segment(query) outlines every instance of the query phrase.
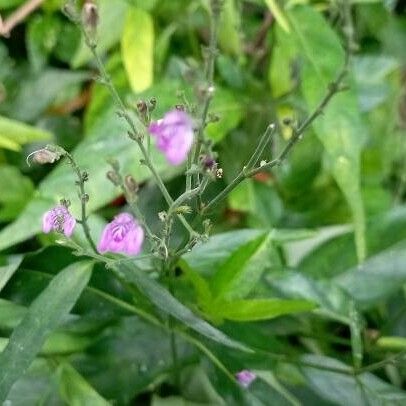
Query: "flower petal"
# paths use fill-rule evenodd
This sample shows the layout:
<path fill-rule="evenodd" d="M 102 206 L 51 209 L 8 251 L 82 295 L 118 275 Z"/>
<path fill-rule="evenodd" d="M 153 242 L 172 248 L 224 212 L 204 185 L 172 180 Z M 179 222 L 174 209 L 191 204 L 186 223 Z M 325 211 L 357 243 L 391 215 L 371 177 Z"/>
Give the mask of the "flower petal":
<path fill-rule="evenodd" d="M 42 222 L 42 229 L 44 233 L 49 233 L 53 228 L 53 211 L 51 210 L 49 211 L 48 211 L 43 215 Z"/>

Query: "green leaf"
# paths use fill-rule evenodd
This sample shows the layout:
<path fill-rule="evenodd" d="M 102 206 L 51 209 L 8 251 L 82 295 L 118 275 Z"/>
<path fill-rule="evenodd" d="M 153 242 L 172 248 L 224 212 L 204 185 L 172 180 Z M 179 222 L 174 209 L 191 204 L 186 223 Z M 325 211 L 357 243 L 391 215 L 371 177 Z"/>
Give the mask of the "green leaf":
<path fill-rule="evenodd" d="M 362 326 L 362 321 L 361 316 L 356 307 L 354 301 L 351 301 L 350 308 L 350 323 L 351 341 L 351 345 L 353 358 L 354 368 L 360 368 L 362 364 L 363 356 Z"/>
<path fill-rule="evenodd" d="M 136 93 L 140 93 L 152 85 L 153 81 L 153 65 L 154 33 L 153 22 L 149 13 L 141 9 L 136 8 L 132 8 L 128 10 L 125 22 L 124 29 L 121 41 L 121 51 L 123 61 L 132 90 Z"/>
<path fill-rule="evenodd" d="M 287 32 L 290 32 L 290 28 L 288 20 L 285 15 L 280 6 L 279 5 L 277 0 L 265 0 L 266 5 L 267 5 L 275 19 L 282 29 Z"/>
<path fill-rule="evenodd" d="M 351 374 L 344 374 L 323 370 L 316 367 L 303 367 L 302 370 L 305 376 L 313 390 L 325 399 L 335 404 L 344 406 L 351 405 L 360 405 L 368 404 L 370 405 L 394 404 L 402 405 L 406 400 L 406 392 L 403 391 L 383 381 L 370 373 L 365 373 L 355 377 Z M 305 355 L 300 358 L 304 362 L 329 367 L 349 370 L 348 366 L 337 360 L 323 356 L 315 355 Z"/>
<path fill-rule="evenodd" d="M 222 11 L 218 37 L 219 44 L 221 49 L 225 52 L 229 54 L 237 56 L 241 55 L 242 50 L 242 46 L 239 29 L 240 29 L 240 17 L 236 7 L 235 0 L 225 0 Z"/>
<path fill-rule="evenodd" d="M 306 300 L 294 300 L 272 299 L 251 299 L 249 300 L 237 300 L 226 302 L 216 302 L 210 310 L 215 317 L 219 317 L 230 320 L 241 322 L 264 320 L 272 319 L 279 316 L 302 312 L 312 311 L 316 306 L 314 303 Z"/>
<path fill-rule="evenodd" d="M 353 297 L 358 304 L 364 308 L 376 305 L 377 302 L 383 300 L 394 292 L 400 289 L 406 281 L 406 240 L 370 258 L 360 266 L 350 269 L 332 280 L 339 285 Z"/>
<path fill-rule="evenodd" d="M 208 242 L 198 245 L 189 253 L 185 254 L 182 258 L 186 261 L 189 266 L 200 274 L 206 277 L 212 277 L 220 265 L 226 261 L 231 254 L 239 248 L 249 242 L 264 236 L 264 230 L 259 230 L 243 229 L 219 234 L 211 236 Z"/>
<path fill-rule="evenodd" d="M 271 234 L 268 233 L 242 246 L 231 255 L 224 264 L 219 267 L 210 282 L 211 288 L 215 302 L 219 301 L 243 298 L 254 288 L 264 271 L 271 268 L 273 264 L 272 251 L 273 251 Z"/>
<path fill-rule="evenodd" d="M 32 142 L 42 140 L 48 140 L 52 138 L 52 134 L 47 131 L 31 126 L 21 122 L 3 117 L 0 116 L 0 148 L 5 148 L 15 150 L 20 150 L 22 145 Z"/>
<path fill-rule="evenodd" d="M 0 262 L 0 292 L 4 287 L 13 275 L 17 270 L 21 263 L 23 259 L 23 255 L 13 255 L 5 258 L 5 263 Z"/>
<path fill-rule="evenodd" d="M 0 0 L 0 9 L 6 9 L 14 7 L 19 5 L 23 3 L 25 1 L 23 0 Z"/>
<path fill-rule="evenodd" d="M 356 95 L 352 89 L 335 95 L 326 108 L 323 115 L 316 120 L 313 125 L 317 134 L 324 146 L 331 172 L 345 196 L 353 216 L 358 261 L 362 262 L 366 255 L 365 230 L 365 218 L 360 186 L 360 153 L 366 134 L 357 103 Z M 300 6 L 290 10 L 288 16 L 291 23 L 293 33 L 300 51 L 306 59 L 302 74 L 302 90 L 310 111 L 318 105 L 326 93 L 329 84 L 336 76 L 343 65 L 344 53 L 338 37 L 319 13 L 309 6 Z M 319 52 L 322 48 L 323 52 Z"/>
<path fill-rule="evenodd" d="M 15 219 L 21 212 L 32 197 L 34 190 L 34 186 L 30 178 L 23 176 L 17 167 L 5 165 L 0 166 L 0 190 L 2 191 L 0 195 L 0 221 L 9 221 Z"/>
<path fill-rule="evenodd" d="M 126 13 L 129 7 L 128 2 L 121 0 L 98 0 L 98 6 L 99 18 L 100 22 L 97 29 L 97 46 L 98 52 L 103 53 L 109 50 L 120 41 L 123 29 Z M 84 37 L 71 61 L 71 67 L 76 68 L 81 67 L 93 58 L 92 54 L 85 42 Z"/>
<path fill-rule="evenodd" d="M 75 406 L 89 405 L 96 406 L 107 406 L 111 404 L 98 394 L 94 388 L 68 363 L 63 363 L 57 368 L 56 374 L 59 385 L 59 392 L 62 398 L 68 405 Z"/>
<path fill-rule="evenodd" d="M 92 262 L 82 262 L 71 265 L 55 276 L 48 286 L 34 301 L 22 321 L 14 330 L 6 347 L 0 355 L 0 363 L 2 367 L 0 371 L 0 401 L 4 401 L 13 384 L 27 369 L 41 349 L 46 339 L 70 311 L 86 286 L 91 276 Z"/>
<path fill-rule="evenodd" d="M 406 338 L 404 337 L 388 336 L 383 336 L 378 339 L 375 344 L 378 347 L 386 350 L 399 351 L 406 351 Z"/>
<path fill-rule="evenodd" d="M 117 266 L 118 270 L 127 281 L 133 284 L 156 306 L 162 311 L 174 317 L 195 331 L 212 340 L 226 346 L 244 351 L 251 352 L 249 348 L 243 344 L 232 339 L 225 334 L 194 314 L 191 310 L 178 301 L 169 291 L 164 288 L 157 282 L 152 279 L 142 271 L 134 267 L 122 264 Z"/>
<path fill-rule="evenodd" d="M 207 127 L 207 133 L 214 142 L 219 142 L 232 130 L 237 127 L 243 118 L 243 110 L 240 102 L 233 92 L 220 88 L 215 91 L 216 92 L 210 107 L 210 112 L 218 116 L 219 117 L 219 121 L 213 123 L 209 123 Z"/>

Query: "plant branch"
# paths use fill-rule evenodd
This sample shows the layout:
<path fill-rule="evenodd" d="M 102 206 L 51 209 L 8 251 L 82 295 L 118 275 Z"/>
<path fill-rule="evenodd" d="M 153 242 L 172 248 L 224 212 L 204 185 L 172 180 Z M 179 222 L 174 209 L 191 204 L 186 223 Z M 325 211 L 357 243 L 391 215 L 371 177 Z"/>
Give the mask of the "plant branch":
<path fill-rule="evenodd" d="M 348 72 L 349 54 L 347 51 L 344 64 L 334 81 L 329 84 L 326 94 L 314 110 L 298 128 L 294 129 L 293 134 L 287 144 L 277 157 L 271 161 L 261 165 L 252 169 L 248 168 L 240 172 L 234 180 L 218 195 L 214 198 L 202 209 L 202 213 L 205 213 L 223 199 L 236 187 L 245 179 L 251 177 L 261 171 L 281 165 L 284 161 L 293 147 L 301 138 L 310 125 L 322 114 L 325 108 L 333 97 L 338 93 L 343 90 L 342 86 L 342 82 Z M 255 155 L 261 144 L 262 138 L 254 154 Z"/>
<path fill-rule="evenodd" d="M 98 53 L 94 44 L 90 42 L 84 29 L 82 29 L 86 39 L 86 42 L 94 57 L 99 70 L 100 75 L 102 79 L 102 83 L 106 85 L 120 111 L 120 115 L 126 120 L 131 130 L 129 134 L 132 139 L 137 143 L 143 156 L 143 162 L 148 167 L 154 178 L 164 198 L 169 206 L 173 205 L 173 200 L 168 191 L 155 167 L 152 162 L 139 134 L 137 126 L 128 112 L 126 107 L 110 78 Z M 183 215 L 178 214 L 178 218 L 187 230 L 191 236 L 196 234 Z M 139 122 L 140 126 L 143 123 Z"/>
<path fill-rule="evenodd" d="M 11 32 L 13 28 L 24 20 L 28 16 L 38 8 L 40 7 L 44 0 L 28 0 L 23 4 L 9 16 L 6 20 L 2 21 L 0 16 L 0 36 L 9 37 Z"/>
<path fill-rule="evenodd" d="M 86 211 L 86 207 L 89 197 L 85 190 L 85 183 L 87 180 L 88 176 L 86 172 L 82 172 L 80 168 L 76 163 L 73 157 L 69 152 L 65 152 L 65 156 L 69 161 L 73 168 L 76 174 L 78 179 L 77 184 L 79 188 L 79 197 L 81 204 L 81 219 L 80 223 L 83 229 L 85 236 L 89 243 L 93 251 L 98 254 L 96 246 L 91 236 L 90 229 L 88 223 L 88 219 Z"/>

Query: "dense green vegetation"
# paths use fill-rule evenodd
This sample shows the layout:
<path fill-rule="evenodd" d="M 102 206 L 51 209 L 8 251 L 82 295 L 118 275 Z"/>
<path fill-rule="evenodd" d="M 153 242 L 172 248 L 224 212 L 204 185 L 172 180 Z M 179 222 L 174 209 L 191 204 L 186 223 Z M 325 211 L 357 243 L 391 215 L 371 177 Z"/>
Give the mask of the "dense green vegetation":
<path fill-rule="evenodd" d="M 406 405 L 406 10 L 403 1 L 355 0 L 305 1 L 263 0 L 96 0 L 98 20 L 91 1 L 63 1 L 0 0 L 0 403 L 7 405 L 244 405 Z M 184 165 L 170 165 L 146 129 L 176 106 L 194 118 L 195 144 Z M 132 211 L 146 233 L 142 254 L 132 257 L 92 251 L 106 225 L 118 213 Z M 42 217 L 63 199 L 70 202 L 69 212 L 78 220 L 71 238 L 58 233 L 43 234 Z M 235 374 L 245 369 L 254 372 L 257 378 L 245 389 Z"/>

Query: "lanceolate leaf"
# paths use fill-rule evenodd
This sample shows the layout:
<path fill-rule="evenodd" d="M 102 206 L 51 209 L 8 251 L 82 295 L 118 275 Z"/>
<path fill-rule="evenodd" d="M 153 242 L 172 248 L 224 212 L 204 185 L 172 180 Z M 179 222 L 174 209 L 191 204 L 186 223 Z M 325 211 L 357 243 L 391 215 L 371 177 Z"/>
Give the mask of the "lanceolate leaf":
<path fill-rule="evenodd" d="M 72 264 L 56 275 L 44 291 L 37 297 L 20 323 L 14 330 L 6 347 L 0 355 L 0 402 L 4 402 L 14 382 L 24 373 L 41 349 L 46 339 L 70 311 L 86 286 L 91 276 L 92 262 L 81 262 Z"/>
<path fill-rule="evenodd" d="M 8 281 L 16 271 L 21 263 L 24 256 L 20 255 L 14 255 L 6 258 L 5 264 L 0 266 L 0 291 L 2 290 Z"/>
<path fill-rule="evenodd" d="M 313 310 L 316 306 L 313 302 L 302 300 L 264 299 L 253 299 L 251 300 L 238 300 L 227 302 L 221 302 L 213 303 L 213 308 L 211 310 L 214 316 L 230 320 L 243 322 L 248 321 L 265 320 L 274 318 L 283 315 Z"/>
<path fill-rule="evenodd" d="M 123 35 L 121 41 L 121 52 L 124 64 L 132 90 L 137 93 L 144 91 L 153 83 L 153 62 L 154 34 L 152 18 L 149 13 L 141 9 L 135 8 L 130 8 L 127 14 L 125 22 Z"/>
<path fill-rule="evenodd" d="M 326 108 L 323 115 L 313 123 L 317 134 L 324 146 L 332 174 L 340 187 L 351 209 L 353 216 L 358 260 L 362 261 L 366 255 L 365 230 L 365 218 L 360 186 L 360 152 L 366 135 L 364 125 L 361 120 L 356 95 L 353 89 L 335 95 Z M 304 60 L 301 80 L 302 90 L 310 110 L 314 109 L 320 102 L 326 93 L 329 83 L 335 79 L 344 62 L 344 51 L 337 36 L 320 14 L 310 7 L 306 6 L 299 6 L 289 11 L 288 15 L 292 28 L 292 34 L 296 40 L 299 53 L 303 56 Z M 318 52 L 321 48 L 324 52 Z"/>
<path fill-rule="evenodd" d="M 116 267 L 125 279 L 136 286 L 141 292 L 147 296 L 152 303 L 165 313 L 174 317 L 189 327 L 212 340 L 229 347 L 249 352 L 251 351 L 247 346 L 230 338 L 222 332 L 194 314 L 191 310 L 178 301 L 171 293 L 147 275 L 138 269 L 123 264 Z"/>

